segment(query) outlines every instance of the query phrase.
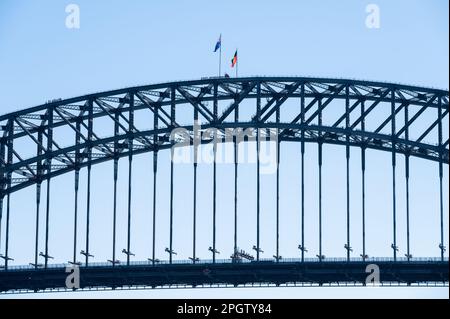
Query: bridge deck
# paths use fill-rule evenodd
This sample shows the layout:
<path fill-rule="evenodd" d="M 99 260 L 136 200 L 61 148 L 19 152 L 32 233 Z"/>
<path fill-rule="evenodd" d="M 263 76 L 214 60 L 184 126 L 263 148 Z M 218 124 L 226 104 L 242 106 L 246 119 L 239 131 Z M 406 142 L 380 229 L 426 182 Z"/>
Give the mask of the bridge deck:
<path fill-rule="evenodd" d="M 149 263 L 109 266 L 103 265 L 80 267 L 80 288 L 119 287 L 142 286 L 155 287 L 171 285 L 187 285 L 192 286 L 216 284 L 226 284 L 239 285 L 257 283 L 275 284 L 296 283 L 316 283 L 320 284 L 337 283 L 365 283 L 367 277 L 371 271 L 366 272 L 366 267 L 371 264 L 377 265 L 380 270 L 380 282 L 418 283 L 425 282 L 444 282 L 448 284 L 449 276 L 449 264 L 448 259 L 443 261 L 429 260 L 396 261 L 338 261 L 306 262 L 290 261 L 277 262 L 273 261 L 244 262 L 196 263 L 153 264 Z M 37 291 L 47 289 L 65 289 L 67 275 L 65 266 L 43 269 L 36 269 L 18 268 L 0 272 L 0 291 L 21 290 Z"/>

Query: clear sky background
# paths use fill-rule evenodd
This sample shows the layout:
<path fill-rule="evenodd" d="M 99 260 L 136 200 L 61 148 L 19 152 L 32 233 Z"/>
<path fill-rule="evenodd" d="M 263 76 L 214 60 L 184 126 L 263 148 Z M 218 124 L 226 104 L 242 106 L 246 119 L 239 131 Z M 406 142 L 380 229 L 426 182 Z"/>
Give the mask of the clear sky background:
<path fill-rule="evenodd" d="M 240 76 L 265 75 L 335 77 L 385 81 L 447 89 L 449 85 L 448 0 L 359 1 L 355 0 L 285 1 L 138 1 L 111 0 L 37 1 L 1 0 L 0 8 L 0 114 L 44 103 L 49 99 L 70 97 L 117 88 L 176 80 L 196 79 L 217 74 L 218 55 L 212 52 L 220 32 L 223 46 L 222 71 L 234 75 L 229 61 L 238 47 Z M 281 288 L 277 289 L 231 289 L 163 290 L 132 292 L 51 294 L 50 297 L 256 297 L 443 297 L 448 298 L 448 288 L 407 289 L 313 288 Z M 413 159 L 411 181 L 413 256 L 439 256 L 437 164 Z M 370 256 L 391 256 L 391 216 L 390 155 L 369 151 L 367 178 L 369 235 L 373 240 L 368 247 Z M 345 255 L 345 149 L 327 145 L 324 166 L 324 211 L 325 255 L 341 257 Z M 110 259 L 112 175 L 111 162 L 93 169 L 92 229 L 96 229 L 92 248 L 96 262 Z M 72 204 L 73 174 L 56 178 L 52 186 L 52 239 L 50 253 L 59 264 L 71 259 Z M 145 260 L 150 254 L 149 234 L 151 205 L 150 156 L 146 154 L 135 158 L 133 245 L 137 260 Z M 298 257 L 298 237 L 294 229 L 298 225 L 299 185 L 300 177 L 298 161 L 285 161 L 281 174 L 282 191 L 281 256 Z M 11 226 L 11 254 L 18 266 L 32 261 L 34 242 L 34 187 L 13 195 Z M 254 165 L 244 165 L 240 173 L 240 237 L 242 248 L 250 251 L 254 241 L 254 230 L 247 227 L 254 222 L 254 184 Z M 317 202 L 317 146 L 307 147 L 307 240 L 310 258 L 317 254 Z M 218 173 L 219 185 L 228 185 L 228 189 L 219 190 L 219 220 L 224 227 L 217 244 L 226 259 L 232 250 L 232 217 L 232 165 L 222 165 Z M 180 260 L 190 256 L 191 217 L 192 198 L 190 186 L 180 185 L 174 190 L 182 200 L 175 204 L 175 230 L 180 234 L 174 242 Z M 199 203 L 200 235 L 199 258 L 209 259 L 210 231 L 211 168 L 205 165 L 199 167 L 199 189 L 206 198 Z M 263 216 L 267 217 L 264 222 L 262 243 L 266 259 L 274 255 L 274 175 L 269 175 L 262 178 Z M 352 197 L 354 256 L 359 256 L 361 249 L 359 225 L 360 201 L 359 150 L 352 150 L 352 182 L 355 188 Z M 401 256 L 405 253 L 403 158 L 399 156 L 399 243 Z M 159 227 L 168 229 L 168 178 L 160 178 Z M 122 159 L 120 177 L 119 226 L 126 223 L 127 162 Z M 66 6 L 72 2 L 80 7 L 80 29 L 66 29 Z M 379 5 L 381 24 L 379 29 L 366 28 L 366 6 L 371 3 Z M 176 170 L 178 181 L 192 178 L 192 165 L 180 165 Z M 299 145 L 283 147 L 281 160 L 299 157 Z M 159 257 L 164 260 L 168 237 L 166 230 L 158 236 Z M 161 153 L 160 177 L 168 177 L 168 154 Z M 83 171 L 80 198 L 81 215 L 85 206 L 85 176 Z M 118 255 L 127 242 L 124 231 L 118 238 Z M 80 237 L 84 236 L 84 216 L 80 216 Z M 448 211 L 448 188 L 445 186 L 445 207 Z M 448 239 L 448 212 L 444 220 Z M 449 167 L 445 166 L 446 186 Z M 0 250 L 5 249 L 2 239 Z"/>

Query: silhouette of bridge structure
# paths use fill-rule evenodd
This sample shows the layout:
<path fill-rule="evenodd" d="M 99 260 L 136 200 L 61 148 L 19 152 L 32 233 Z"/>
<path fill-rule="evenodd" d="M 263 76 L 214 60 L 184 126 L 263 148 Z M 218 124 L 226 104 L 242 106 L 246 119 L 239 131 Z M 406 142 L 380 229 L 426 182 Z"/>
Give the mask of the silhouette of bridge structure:
<path fill-rule="evenodd" d="M 215 77 L 126 88 L 67 99 L 51 100 L 44 104 L 0 116 L 0 291 L 36 291 L 52 289 L 65 289 L 66 267 L 80 267 L 80 288 L 163 287 L 218 285 L 300 284 L 365 283 L 368 265 L 375 264 L 379 267 L 381 283 L 429 284 L 438 282 L 448 286 L 448 259 L 445 255 L 445 234 L 448 229 L 444 216 L 444 166 L 449 164 L 448 118 L 449 106 L 449 91 L 399 84 L 342 79 L 295 77 L 259 77 L 229 78 Z M 392 190 L 391 257 L 369 256 L 366 247 L 366 158 L 368 149 L 388 153 L 391 157 L 390 186 Z M 334 258 L 323 255 L 323 212 L 322 179 L 323 147 L 328 144 L 345 148 L 346 229 L 345 258 Z M 440 222 L 433 231 L 439 234 L 440 241 L 433 247 L 427 247 L 431 257 L 416 257 L 412 255 L 410 224 L 410 158 L 418 158 L 430 164 L 436 164 L 439 193 L 426 201 L 437 201 L 439 210 L 426 212 L 438 216 Z M 147 209 L 152 218 L 148 241 L 151 245 L 151 256 L 145 261 L 134 261 L 132 227 L 133 210 L 132 199 L 133 157 L 145 153 L 153 153 L 152 206 Z M 106 162 L 112 162 L 112 237 L 110 242 L 111 258 L 102 262 L 93 262 L 91 225 L 92 209 L 91 171 L 94 166 Z M 281 257 L 280 252 L 280 148 L 287 142 L 300 143 L 299 157 L 286 159 L 300 171 L 298 194 L 300 205 L 292 209 L 299 217 L 298 231 L 290 235 L 299 255 Z M 180 143 L 193 149 L 192 207 L 185 207 L 185 214 L 192 214 L 192 251 L 189 260 L 175 259 L 177 252 L 174 246 L 174 203 L 184 197 L 175 195 L 174 184 L 191 182 L 174 178 L 174 151 Z M 52 229 L 52 179 L 65 174 L 74 174 L 73 194 L 63 200 L 70 204 L 65 218 L 72 226 L 71 260 L 64 264 L 53 264 L 51 233 Z M 275 226 L 273 258 L 264 257 L 261 242 L 261 145 L 273 139 L 276 145 Z M 239 178 L 239 144 L 252 142 L 256 145 L 255 198 L 256 210 L 246 214 L 255 214 L 256 224 L 245 226 L 257 230 L 253 243 L 241 243 L 238 239 L 239 200 L 238 184 L 248 182 Z M 217 182 L 217 149 L 222 144 L 233 145 L 233 185 L 226 187 L 233 191 L 233 252 L 223 252 L 220 260 L 217 242 L 222 227 L 217 221 L 219 193 L 225 186 Z M 29 265 L 14 265 L 14 253 L 11 249 L 11 232 L 21 229 L 11 229 L 11 219 L 19 215 L 11 205 L 17 192 L 35 187 L 35 218 L 33 238 L 34 255 Z M 213 149 L 212 176 L 211 223 L 210 260 L 200 259 L 198 251 L 198 203 L 206 198 L 197 191 L 198 147 L 209 144 Z M 317 145 L 318 192 L 316 213 L 318 249 L 314 251 L 309 247 L 305 232 L 305 202 L 306 198 L 305 167 L 306 145 Z M 117 242 L 117 213 L 119 162 L 128 160 L 127 202 L 126 247 L 121 251 L 126 260 L 119 261 Z M 168 211 L 157 211 L 159 191 L 158 172 L 162 152 L 170 152 L 170 176 L 163 176 L 170 182 Z M 398 205 L 397 190 L 399 182 L 405 186 L 406 236 L 405 253 L 400 257 L 398 242 Z M 158 233 L 156 220 L 164 215 L 169 219 L 167 255 L 158 255 L 156 245 Z M 356 186 L 350 184 L 351 154 L 355 149 L 360 151 L 360 184 Z M 83 170 L 86 174 L 86 208 L 79 208 L 80 174 Z M 352 188 L 360 188 L 361 206 L 356 209 L 351 206 Z M 351 237 L 353 215 L 360 215 L 359 238 Z M 79 226 L 80 213 L 86 216 L 82 251 Z M 360 241 L 362 250 L 353 256 L 352 244 Z M 405 174 L 404 182 L 398 180 L 397 170 L 400 164 Z M 324 113 L 332 108 L 334 120 L 325 119 Z M 41 196 L 45 192 L 45 209 L 41 209 Z M 253 247 L 246 252 L 238 247 Z M 305 256 L 308 250 L 316 257 Z M 242 139 L 238 139 L 239 132 L 245 133 Z M 405 161 L 399 164 L 399 156 Z"/>

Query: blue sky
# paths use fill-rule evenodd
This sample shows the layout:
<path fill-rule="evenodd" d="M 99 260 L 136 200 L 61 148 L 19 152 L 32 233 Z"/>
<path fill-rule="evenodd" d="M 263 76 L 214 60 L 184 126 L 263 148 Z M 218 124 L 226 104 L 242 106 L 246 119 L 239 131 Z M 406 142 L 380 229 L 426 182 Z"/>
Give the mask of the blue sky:
<path fill-rule="evenodd" d="M 235 51 L 239 49 L 239 75 L 305 75 L 387 81 L 447 89 L 449 85 L 448 0 L 359 1 L 355 0 L 286 1 L 141 1 L 107 0 L 39 1 L 3 0 L 0 5 L 0 113 L 5 113 L 40 104 L 49 99 L 70 97 L 117 88 L 175 80 L 194 79 L 217 74 L 218 55 L 212 52 L 218 36 L 222 33 L 223 47 L 223 71 L 234 75 L 229 63 Z M 416 256 L 438 255 L 437 240 L 433 230 L 438 222 L 437 166 L 420 160 L 412 160 L 413 231 L 421 231 L 413 245 Z M 368 164 L 367 191 L 374 195 L 368 198 L 368 216 L 374 236 L 385 237 L 387 241 L 370 245 L 370 255 L 390 256 L 390 228 L 384 227 L 390 220 L 390 174 L 378 174 L 390 170 L 390 155 L 372 152 Z M 330 217 L 324 226 L 327 240 L 338 239 L 327 247 L 331 255 L 344 256 L 345 233 L 333 226 L 342 225 L 345 203 L 342 198 L 346 189 L 335 182 L 345 178 L 345 150 L 329 146 L 325 151 L 329 159 L 324 162 L 325 196 L 324 212 Z M 66 219 L 72 220 L 72 210 L 67 210 L 65 201 L 61 200 L 53 205 L 55 236 L 68 233 L 67 241 L 56 244 L 51 250 L 58 262 L 66 262 L 71 254 L 70 228 Z M 145 220 L 151 206 L 151 189 L 144 179 L 152 176 L 147 168 L 151 157 L 147 155 L 135 159 L 135 172 L 143 171 L 135 180 L 136 219 L 139 215 Z M 12 228 L 32 233 L 34 218 L 34 188 L 17 194 L 12 221 Z M 297 166 L 287 163 L 280 175 L 285 196 L 282 200 L 282 211 L 290 214 L 291 207 L 298 204 L 297 186 L 300 176 Z M 93 228 L 102 229 L 102 225 L 110 223 L 109 200 L 112 188 L 96 181 L 94 188 L 96 199 L 93 203 Z M 316 145 L 307 148 L 307 183 L 311 190 L 307 211 L 316 212 Z M 27 264 L 32 258 L 33 236 L 21 238 L 18 231 L 11 241 L 12 249 L 17 264 Z M 273 213 L 274 176 L 267 176 L 263 178 L 262 194 L 267 216 Z M 290 288 L 286 290 L 261 289 L 247 294 L 257 297 L 279 295 L 305 297 L 310 290 Z M 65 27 L 66 5 L 74 3 L 80 6 L 80 29 L 69 29 Z M 109 259 L 109 227 L 97 237 L 96 262 Z M 426 291 L 419 289 L 407 293 L 387 289 L 386 296 L 419 296 L 430 295 L 448 297 L 448 290 L 432 289 Z M 376 3 L 380 9 L 380 29 L 366 28 L 366 5 Z M 53 189 L 71 200 L 73 175 L 55 179 Z M 119 202 L 120 221 L 125 222 L 127 161 L 121 161 L 122 198 Z M 208 185 L 211 175 L 209 167 L 199 167 L 200 187 L 206 195 L 211 194 Z M 352 185 L 359 185 L 359 151 L 352 152 Z M 282 236 L 282 255 L 291 256 L 297 254 L 291 238 Z M 93 169 L 94 179 L 111 178 L 112 169 L 109 164 Z M 314 256 L 316 220 L 309 214 L 311 256 Z M 148 258 L 148 247 L 136 238 L 137 259 Z M 225 215 L 233 191 L 223 191 L 219 202 Z M 290 146 L 282 149 L 282 160 L 298 155 L 299 146 Z M 192 166 L 182 165 L 177 169 L 178 179 L 191 178 Z M 218 177 L 225 184 L 231 182 L 229 166 L 219 168 Z M 240 173 L 243 181 L 254 177 L 254 166 L 244 165 Z M 404 250 L 404 208 L 400 207 L 400 246 Z M 254 188 L 244 182 L 241 186 L 242 198 L 251 198 Z M 402 175 L 403 158 L 399 157 L 399 198 L 404 195 Z M 199 214 L 208 220 L 210 202 L 199 203 Z M 182 232 L 184 223 L 190 223 L 190 216 L 179 213 L 176 225 Z M 201 257 L 208 258 L 209 233 L 205 231 Z M 270 219 L 267 228 L 267 257 L 272 256 Z M 242 199 L 240 210 L 248 212 L 254 211 L 254 203 Z M 355 189 L 351 205 L 357 215 L 359 204 L 359 190 Z M 225 255 L 229 253 L 230 236 L 226 235 L 220 243 Z M 162 194 L 159 211 L 168 211 L 168 194 Z M 288 234 L 294 225 L 287 218 L 282 221 L 282 232 Z M 153 297 L 155 293 L 140 293 L 126 292 L 124 296 Z M 165 293 L 169 296 L 190 296 L 191 290 Z M 189 244 L 181 238 L 175 243 L 177 247 L 189 249 Z M 323 288 L 323 296 L 337 296 L 336 290 Z M 138 234 L 146 234 L 145 224 L 134 225 Z M 247 230 L 241 237 L 251 240 L 254 230 Z M 161 176 L 167 176 L 168 166 L 161 165 Z M 190 194 L 190 190 L 179 186 L 176 192 Z M 211 292 L 206 290 L 194 294 L 207 297 Z M 360 244 L 354 243 L 355 255 L 359 255 Z M 84 207 L 84 194 L 80 192 L 80 207 Z M 358 239 L 359 233 L 355 227 L 351 236 Z M 160 239 L 163 251 L 168 236 Z M 231 219 L 223 218 L 224 225 L 231 226 Z M 224 290 L 222 296 L 234 296 L 229 290 Z M 181 213 L 184 202 L 174 208 Z M 190 255 L 188 251 L 180 256 L 183 260 Z M 161 189 L 166 189 L 167 183 L 161 180 Z M 448 169 L 445 165 L 445 175 L 448 183 Z M 124 245 L 123 235 L 118 241 Z M 425 203 L 422 198 L 433 198 Z M 448 238 L 448 212 L 446 220 Z M 444 192 L 448 199 L 447 185 Z M 186 204 L 192 200 L 189 194 Z"/>

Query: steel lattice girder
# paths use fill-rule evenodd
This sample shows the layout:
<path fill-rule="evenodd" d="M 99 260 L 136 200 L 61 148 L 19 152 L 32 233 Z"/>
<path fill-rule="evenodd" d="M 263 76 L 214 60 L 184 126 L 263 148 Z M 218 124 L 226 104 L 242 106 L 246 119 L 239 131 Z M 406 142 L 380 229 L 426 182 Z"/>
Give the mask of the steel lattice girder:
<path fill-rule="evenodd" d="M 443 122 L 448 121 L 449 101 L 449 92 L 442 90 L 387 83 L 351 80 L 295 77 L 253 77 L 248 78 L 209 78 L 195 81 L 175 82 L 128 88 L 60 100 L 0 116 L 0 159 L 1 163 L 0 182 L 0 197 L 53 177 L 87 166 L 125 156 L 169 148 L 175 143 L 168 138 L 174 128 L 183 127 L 192 132 L 194 125 L 181 125 L 175 121 L 178 108 L 188 106 L 200 116 L 203 130 L 210 128 L 270 128 L 280 130 L 280 141 L 300 141 L 347 145 L 398 153 L 449 164 L 448 132 L 443 132 Z M 303 115 L 300 110 L 290 120 L 278 123 L 271 121 L 271 117 L 287 100 L 303 97 L 307 103 Z M 266 103 L 261 105 L 260 114 L 254 114 L 249 121 L 234 121 L 231 116 L 236 107 L 246 99 L 266 99 Z M 342 110 L 338 120 L 331 124 L 314 124 L 319 115 L 334 100 L 348 100 L 351 106 L 346 110 Z M 146 110 L 157 117 L 158 126 L 151 129 L 141 128 L 129 117 L 130 111 Z M 362 123 L 368 120 L 368 116 L 380 108 L 381 103 L 389 103 L 394 106 L 394 112 L 386 111 L 374 130 L 362 129 Z M 422 127 L 419 138 L 411 139 L 404 133 L 431 109 L 436 116 L 428 127 Z M 400 113 L 407 106 L 414 115 L 394 132 L 384 133 L 383 129 L 400 117 Z M 104 138 L 96 130 L 96 121 L 106 119 L 119 128 L 116 132 Z M 68 128 L 74 134 L 73 145 L 61 146 L 58 142 L 60 138 L 54 131 L 60 128 Z M 16 145 L 19 140 L 26 140 L 26 149 L 36 149 L 35 155 L 25 158 Z M 222 114 L 215 114 L 208 102 L 230 101 Z M 365 112 L 356 113 L 363 103 Z M 439 134 L 430 134 L 437 127 Z M 210 143 L 208 139 L 201 143 Z"/>

